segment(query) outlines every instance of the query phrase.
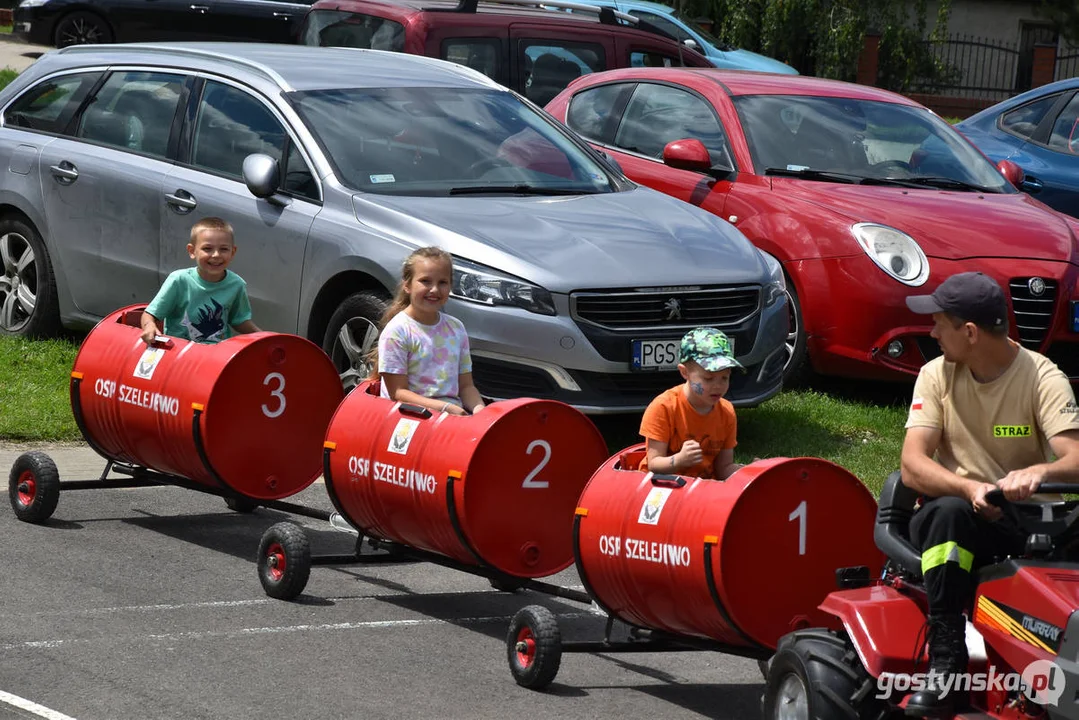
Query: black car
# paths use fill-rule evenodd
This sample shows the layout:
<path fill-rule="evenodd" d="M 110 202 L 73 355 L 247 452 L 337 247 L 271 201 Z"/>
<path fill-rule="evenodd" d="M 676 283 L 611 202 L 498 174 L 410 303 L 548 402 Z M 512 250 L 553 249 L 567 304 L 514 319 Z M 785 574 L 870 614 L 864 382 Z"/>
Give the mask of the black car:
<path fill-rule="evenodd" d="M 299 25 L 309 8 L 310 3 L 272 0 L 23 0 L 14 10 L 13 34 L 31 43 L 63 47 L 74 44 L 171 40 L 293 42 Z"/>

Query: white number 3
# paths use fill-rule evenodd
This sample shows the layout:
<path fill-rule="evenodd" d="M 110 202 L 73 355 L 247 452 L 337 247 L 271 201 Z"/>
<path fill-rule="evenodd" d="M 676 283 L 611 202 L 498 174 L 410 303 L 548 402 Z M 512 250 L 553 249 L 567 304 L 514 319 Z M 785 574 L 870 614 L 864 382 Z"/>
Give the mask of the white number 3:
<path fill-rule="evenodd" d="M 286 399 L 283 393 L 285 386 L 285 377 L 280 373 L 276 372 L 272 372 L 265 377 L 262 384 L 266 386 L 275 380 L 279 383 L 277 389 L 271 391 L 270 395 L 278 400 L 277 408 L 272 410 L 265 404 L 260 405 L 262 412 L 269 418 L 275 418 L 281 415 L 286 409 Z"/>
<path fill-rule="evenodd" d="M 543 440 L 534 440 L 528 446 L 526 450 L 526 455 L 531 455 L 534 449 L 539 448 L 543 450 L 544 455 L 539 463 L 526 477 L 522 485 L 523 488 L 549 488 L 549 481 L 535 481 L 534 479 L 543 469 L 549 461 L 551 456 L 551 448 L 548 442 Z"/>

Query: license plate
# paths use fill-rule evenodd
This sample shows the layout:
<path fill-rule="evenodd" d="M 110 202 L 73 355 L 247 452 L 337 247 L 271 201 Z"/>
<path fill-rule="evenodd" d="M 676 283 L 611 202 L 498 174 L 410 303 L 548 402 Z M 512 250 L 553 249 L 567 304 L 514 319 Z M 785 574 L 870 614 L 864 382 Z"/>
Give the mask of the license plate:
<path fill-rule="evenodd" d="M 1072 326 L 1074 332 L 1079 332 L 1079 301 L 1071 301 L 1072 317 Z"/>
<path fill-rule="evenodd" d="M 14 28 L 14 32 L 23 32 L 28 33 L 31 29 L 31 23 L 27 22 L 23 22 L 21 23 L 16 23 Z"/>
<path fill-rule="evenodd" d="M 635 370 L 667 370 L 677 368 L 681 339 L 675 340 L 633 340 L 631 346 L 631 368 Z M 734 339 L 730 338 L 731 351 L 734 352 Z"/>

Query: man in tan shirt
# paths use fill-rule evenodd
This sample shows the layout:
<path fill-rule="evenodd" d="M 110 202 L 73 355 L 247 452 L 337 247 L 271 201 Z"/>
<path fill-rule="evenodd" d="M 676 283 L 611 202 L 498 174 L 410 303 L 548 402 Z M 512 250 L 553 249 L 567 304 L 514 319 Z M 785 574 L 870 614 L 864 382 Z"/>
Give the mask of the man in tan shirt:
<path fill-rule="evenodd" d="M 949 277 L 931 294 L 906 298 L 911 311 L 933 315 L 935 337 L 944 354 L 923 366 L 914 388 L 901 460 L 903 483 L 929 498 L 915 514 L 910 525 L 911 540 L 922 551 L 922 570 L 928 598 L 930 670 L 945 674 L 967 671 L 964 612 L 969 612 L 975 589 L 974 570 L 1000 556 L 1023 553 L 1026 537 L 984 496 L 998 486 L 1010 501 L 1029 500 L 1043 482 L 1079 482 L 1079 410 L 1068 378 L 1046 357 L 1022 347 L 1008 338 L 1008 305 L 1002 289 L 994 280 L 980 273 L 968 272 Z M 909 699 L 907 714 L 920 717 L 952 713 L 955 693 L 942 696 L 930 673 L 928 688 Z"/>

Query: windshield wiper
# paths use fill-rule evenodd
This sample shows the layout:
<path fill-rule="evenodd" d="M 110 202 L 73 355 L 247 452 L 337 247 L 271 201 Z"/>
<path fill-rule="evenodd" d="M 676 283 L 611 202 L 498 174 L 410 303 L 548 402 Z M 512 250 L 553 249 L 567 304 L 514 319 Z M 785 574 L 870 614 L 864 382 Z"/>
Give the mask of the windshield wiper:
<path fill-rule="evenodd" d="M 903 182 L 918 186 L 924 186 L 947 189 L 955 189 L 982 192 L 988 192 L 993 193 L 998 191 L 995 190 L 952 178 L 940 176 L 914 176 L 902 179 Z"/>
<path fill-rule="evenodd" d="M 543 187 L 525 184 L 499 185 L 456 187 L 449 190 L 449 195 L 482 194 L 512 194 L 557 196 L 595 194 L 595 191 L 587 190 Z"/>
<path fill-rule="evenodd" d="M 812 169 L 807 167 L 794 169 L 788 168 L 769 167 L 765 169 L 765 175 L 771 175 L 795 177 L 816 180 L 820 180 L 853 184 L 859 184 L 864 178 L 861 176 L 838 172 Z"/>

